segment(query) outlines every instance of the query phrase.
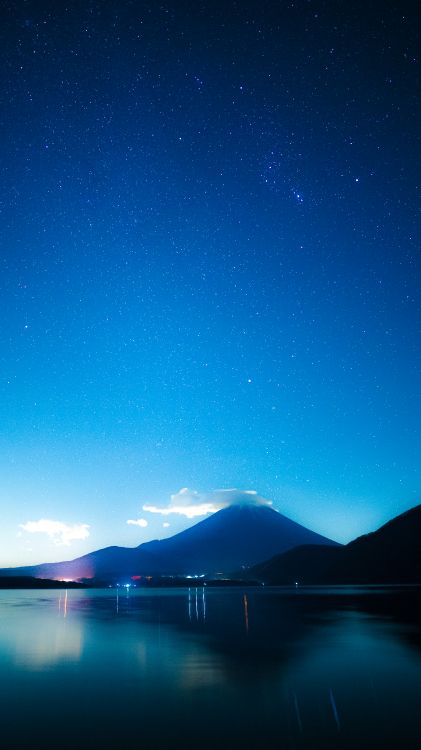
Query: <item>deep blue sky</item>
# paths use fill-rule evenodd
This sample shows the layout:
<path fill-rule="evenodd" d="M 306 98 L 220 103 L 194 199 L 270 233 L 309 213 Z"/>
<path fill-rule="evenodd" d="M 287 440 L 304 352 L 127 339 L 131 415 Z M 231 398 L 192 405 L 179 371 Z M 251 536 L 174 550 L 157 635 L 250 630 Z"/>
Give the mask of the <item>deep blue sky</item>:
<path fill-rule="evenodd" d="M 168 506 L 170 496 L 186 486 L 189 505 L 211 499 L 216 488 L 256 490 L 279 510 L 319 532 L 344 542 L 420 502 L 421 397 L 420 204 L 420 24 L 418 3 L 273 1 L 69 2 L 14 1 L 1 4 L 0 218 L 1 222 L 0 523 L 0 565 L 73 557 L 106 544 L 133 544 L 177 531 L 192 522 L 186 516 L 145 512 L 142 505 Z M 64 530 L 46 534 L 24 525 L 44 519 L 61 523 Z M 126 524 L 142 517 L 147 527 Z"/>

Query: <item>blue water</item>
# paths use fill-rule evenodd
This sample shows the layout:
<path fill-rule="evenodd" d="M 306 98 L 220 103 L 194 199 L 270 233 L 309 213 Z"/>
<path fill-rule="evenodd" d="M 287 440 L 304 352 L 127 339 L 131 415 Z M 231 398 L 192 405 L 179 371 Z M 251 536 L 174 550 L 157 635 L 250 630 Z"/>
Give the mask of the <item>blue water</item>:
<path fill-rule="evenodd" d="M 417 612 L 420 590 L 372 589 L 215 589 L 210 588 L 130 590 L 0 591 L 0 735 L 3 748 L 58 748 L 186 748 L 259 749 L 418 748 L 421 735 L 421 635 Z"/>

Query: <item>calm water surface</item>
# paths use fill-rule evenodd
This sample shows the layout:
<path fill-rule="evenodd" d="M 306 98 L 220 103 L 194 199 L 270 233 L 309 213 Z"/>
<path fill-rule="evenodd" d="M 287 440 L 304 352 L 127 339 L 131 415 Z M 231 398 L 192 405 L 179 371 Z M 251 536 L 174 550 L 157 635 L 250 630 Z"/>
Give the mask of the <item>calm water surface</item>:
<path fill-rule="evenodd" d="M 173 748 L 270 749 L 391 748 L 402 750 L 421 746 L 421 633 L 418 615 L 420 589 L 228 589 L 192 588 L 119 591 L 114 590 L 0 591 L 0 704 L 1 738 L 3 748 L 58 748 Z"/>

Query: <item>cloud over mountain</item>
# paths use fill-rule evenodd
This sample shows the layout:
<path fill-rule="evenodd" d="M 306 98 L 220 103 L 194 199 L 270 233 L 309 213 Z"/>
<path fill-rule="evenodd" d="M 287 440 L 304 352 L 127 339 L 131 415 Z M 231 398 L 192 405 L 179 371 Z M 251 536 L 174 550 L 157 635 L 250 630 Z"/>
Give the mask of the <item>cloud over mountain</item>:
<path fill-rule="evenodd" d="M 253 490 L 241 490 L 236 488 L 226 489 L 219 489 L 203 493 L 187 488 L 182 488 L 176 493 L 170 496 L 170 503 L 165 506 L 159 506 L 148 504 L 143 505 L 143 511 L 167 516 L 173 514 L 183 515 L 188 518 L 193 518 L 212 514 L 224 508 L 234 505 L 250 504 L 268 506 L 272 505 L 271 501 L 264 498 Z"/>

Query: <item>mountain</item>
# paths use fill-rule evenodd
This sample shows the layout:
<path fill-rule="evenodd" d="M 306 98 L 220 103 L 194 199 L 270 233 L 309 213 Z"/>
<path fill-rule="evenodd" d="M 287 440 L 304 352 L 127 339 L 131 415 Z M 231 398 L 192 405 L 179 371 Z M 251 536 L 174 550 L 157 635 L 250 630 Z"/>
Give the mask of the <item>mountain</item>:
<path fill-rule="evenodd" d="M 216 513 L 186 530 L 164 540 L 147 542 L 135 548 L 110 547 L 96 551 L 68 562 L 48 563 L 30 567 L 0 570 L 0 575 L 29 575 L 41 578 L 67 579 L 96 578 L 103 580 L 114 580 L 139 575 L 192 575 L 225 573 L 255 564 L 265 558 L 303 544 L 321 545 L 336 545 L 336 543 L 302 526 L 269 507 L 245 504 L 231 506 Z"/>
<path fill-rule="evenodd" d="M 307 545 L 290 550 L 254 567 L 248 574 L 269 584 L 291 584 L 295 582 L 302 584 L 332 584 L 421 583 L 421 504 L 393 519 L 374 532 L 360 537 L 344 546 Z"/>

